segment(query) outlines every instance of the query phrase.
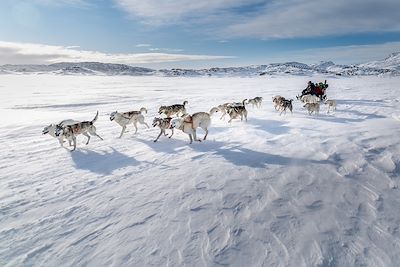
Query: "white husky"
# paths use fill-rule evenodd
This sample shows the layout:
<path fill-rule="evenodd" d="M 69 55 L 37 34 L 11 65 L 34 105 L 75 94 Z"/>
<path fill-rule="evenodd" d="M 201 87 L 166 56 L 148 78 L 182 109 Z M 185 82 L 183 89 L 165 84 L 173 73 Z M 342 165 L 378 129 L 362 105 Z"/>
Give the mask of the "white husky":
<path fill-rule="evenodd" d="M 199 139 L 197 139 L 196 130 L 199 127 L 203 129 L 206 133 L 203 140 L 206 140 L 208 133 L 208 129 L 211 124 L 211 115 L 219 111 L 218 107 L 213 107 L 209 113 L 205 112 L 198 112 L 193 114 L 192 116 L 188 115 L 183 118 L 175 118 L 171 120 L 171 127 L 176 128 L 181 130 L 185 133 L 189 135 L 190 140 L 190 144 L 194 141 L 202 141 Z"/>
<path fill-rule="evenodd" d="M 121 134 L 120 134 L 119 138 L 121 138 L 125 131 L 128 124 L 133 123 L 133 124 L 135 128 L 135 133 L 136 135 L 138 129 L 137 127 L 137 123 L 144 124 L 148 128 L 149 128 L 148 124 L 144 121 L 144 117 L 142 113 L 144 112 L 147 113 L 147 109 L 143 107 L 138 111 L 132 111 L 121 113 L 120 113 L 116 111 L 111 113 L 110 116 L 110 121 L 111 121 L 115 120 L 122 128 Z"/>
<path fill-rule="evenodd" d="M 329 113 L 332 107 L 332 111 L 336 111 L 336 108 L 337 104 L 335 100 L 327 100 L 323 103 L 328 106 L 327 113 Z"/>

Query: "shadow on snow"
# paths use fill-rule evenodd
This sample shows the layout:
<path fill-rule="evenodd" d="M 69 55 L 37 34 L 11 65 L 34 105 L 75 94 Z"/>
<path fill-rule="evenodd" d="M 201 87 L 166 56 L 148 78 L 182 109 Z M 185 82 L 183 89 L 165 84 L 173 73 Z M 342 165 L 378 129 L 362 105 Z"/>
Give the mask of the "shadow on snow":
<path fill-rule="evenodd" d="M 118 151 L 111 147 L 112 151 L 111 152 L 105 151 L 100 151 L 100 152 L 84 149 L 78 149 L 71 153 L 71 157 L 77 169 L 87 170 L 96 173 L 106 175 L 111 174 L 114 170 L 122 168 L 128 166 L 137 165 L 141 163 L 135 159 L 124 154 Z"/>

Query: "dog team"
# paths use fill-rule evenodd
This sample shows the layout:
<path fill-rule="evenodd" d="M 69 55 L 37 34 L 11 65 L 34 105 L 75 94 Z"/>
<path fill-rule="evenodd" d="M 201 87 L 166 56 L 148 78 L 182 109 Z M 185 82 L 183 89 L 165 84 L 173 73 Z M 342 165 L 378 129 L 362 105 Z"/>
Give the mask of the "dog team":
<path fill-rule="evenodd" d="M 319 114 L 321 98 L 314 95 L 303 95 L 300 99 L 300 101 L 304 103 L 304 108 L 306 108 L 310 116 L 313 112 L 315 114 Z M 275 110 L 280 111 L 280 116 L 283 113 L 287 114 L 286 113 L 287 108 L 292 114 L 293 107 L 292 103 L 293 99 L 288 100 L 283 97 L 279 95 L 277 95 L 272 97 L 272 101 L 274 105 L 275 109 Z M 324 100 L 324 104 L 328 107 L 327 110 L 328 115 L 331 111 L 336 111 L 336 100 Z"/>
<path fill-rule="evenodd" d="M 229 122 L 236 118 L 245 119 L 247 122 L 247 114 L 246 105 L 250 104 L 254 107 L 261 108 L 262 96 L 247 100 L 245 99 L 239 103 L 226 103 L 217 107 L 213 107 L 209 112 L 199 112 L 189 115 L 186 110 L 187 100 L 180 104 L 176 104 L 168 106 L 160 106 L 158 113 L 161 115 L 165 115 L 165 117 L 155 117 L 152 126 L 160 128 L 160 132 L 154 142 L 157 142 L 161 135 L 167 135 L 166 130 L 171 130 L 170 139 L 174 133 L 174 129 L 178 129 L 189 135 L 190 143 L 194 141 L 202 141 L 197 138 L 196 129 L 201 128 L 205 131 L 205 135 L 202 140 L 206 140 L 208 133 L 208 129 L 211 123 L 211 116 L 219 111 L 223 114 L 221 120 L 227 113 L 230 118 Z M 76 149 L 76 136 L 81 134 L 87 137 L 86 145 L 89 143 L 91 136 L 95 136 L 103 140 L 96 132 L 96 128 L 94 125 L 98 117 L 98 111 L 93 120 L 80 122 L 75 120 L 64 120 L 57 124 L 50 124 L 43 129 L 42 134 L 48 134 L 58 139 L 61 146 L 63 146 L 64 140 L 68 140 L 70 146 L 73 146 L 72 152 Z M 149 126 L 144 120 L 144 113 L 147 113 L 147 109 L 143 107 L 138 111 L 121 112 L 115 111 L 110 114 L 110 121 L 114 121 L 122 127 L 119 137 L 120 139 L 126 130 L 128 124 L 134 124 L 136 134 L 138 129 L 137 124 L 142 124 L 149 128 Z"/>
<path fill-rule="evenodd" d="M 248 113 L 245 105 L 252 105 L 252 107 L 260 108 L 263 100 L 262 96 L 251 99 L 245 99 L 241 102 L 225 103 L 215 107 L 211 108 L 209 112 L 199 112 L 189 115 L 186 110 L 187 100 L 180 104 L 176 104 L 168 106 L 160 106 L 158 113 L 166 117 L 154 117 L 152 127 L 159 127 L 160 132 L 154 142 L 157 142 L 161 135 L 168 136 L 166 130 L 172 130 L 169 139 L 174 135 L 174 129 L 178 129 L 185 133 L 189 136 L 190 142 L 197 141 L 202 142 L 197 137 L 197 128 L 201 128 L 206 132 L 202 140 L 206 140 L 208 133 L 208 129 L 211 124 L 211 116 L 219 111 L 223 115 L 219 118 L 223 120 L 228 113 L 229 119 L 229 123 L 234 119 L 247 120 Z M 75 120 L 64 120 L 57 124 L 50 124 L 43 129 L 42 134 L 48 134 L 57 139 L 62 147 L 65 139 L 69 142 L 69 146 L 73 146 L 72 152 L 76 149 L 76 136 L 81 134 L 87 137 L 86 145 L 89 143 L 91 136 L 95 136 L 102 140 L 104 139 L 96 133 L 96 128 L 94 124 L 98 118 L 98 111 L 93 120 L 80 122 Z M 128 124 L 134 124 L 136 134 L 138 129 L 137 124 L 140 123 L 150 129 L 149 125 L 144 120 L 144 113 L 147 113 L 147 109 L 143 107 L 138 111 L 121 112 L 115 111 L 110 114 L 110 121 L 114 121 L 122 127 L 119 137 L 120 139 L 126 130 Z M 286 113 L 287 108 L 291 113 L 293 110 L 292 99 L 288 100 L 283 97 L 278 95 L 271 98 L 276 110 L 281 112 L 279 114 Z M 300 100 L 304 103 L 310 115 L 312 113 L 319 114 L 319 100 L 305 98 Z M 331 108 L 336 111 L 336 100 L 326 100 L 325 103 L 328 107 L 328 114 Z"/>

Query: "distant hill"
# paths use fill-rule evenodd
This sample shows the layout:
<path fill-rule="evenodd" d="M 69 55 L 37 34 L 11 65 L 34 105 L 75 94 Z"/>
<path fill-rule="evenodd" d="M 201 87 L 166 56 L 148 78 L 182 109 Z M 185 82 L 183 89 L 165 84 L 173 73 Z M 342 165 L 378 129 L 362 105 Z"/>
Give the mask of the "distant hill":
<path fill-rule="evenodd" d="M 245 77 L 271 75 L 307 75 L 322 74 L 348 76 L 360 76 L 371 75 L 375 76 L 384 75 L 392 75 L 396 76 L 400 74 L 400 52 L 390 54 L 386 59 L 353 65 L 338 65 L 330 61 L 313 64 L 308 64 L 297 62 L 275 63 L 263 65 L 256 65 L 240 67 L 213 68 L 205 69 L 165 69 L 157 70 L 139 67 L 135 67 L 123 64 L 116 64 L 93 62 L 87 62 L 69 63 L 65 62 L 46 65 L 4 65 L 0 66 L 0 74 L 16 74 L 25 73 L 46 74 L 46 73 L 62 75 L 111 75 L 146 76 L 154 75 L 161 76 L 183 76 L 187 77 L 204 76 L 215 76 L 219 77 L 232 76 Z"/>

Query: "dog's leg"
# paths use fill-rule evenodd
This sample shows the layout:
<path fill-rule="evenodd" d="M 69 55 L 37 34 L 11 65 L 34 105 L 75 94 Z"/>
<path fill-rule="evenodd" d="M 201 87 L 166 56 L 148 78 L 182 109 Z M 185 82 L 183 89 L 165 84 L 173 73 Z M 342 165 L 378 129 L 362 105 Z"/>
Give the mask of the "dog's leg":
<path fill-rule="evenodd" d="M 204 140 L 206 140 L 208 133 L 208 129 L 206 128 L 204 129 L 206 133 L 203 139 Z"/>
<path fill-rule="evenodd" d="M 172 130 L 172 134 L 168 137 L 171 138 L 174 134 L 174 128 L 170 129 Z"/>
<path fill-rule="evenodd" d="M 101 140 L 105 140 L 103 138 L 96 133 L 93 134 Z"/>
<path fill-rule="evenodd" d="M 62 136 L 61 135 L 58 139 L 61 147 L 63 147 L 63 143 L 64 141 Z"/>
<path fill-rule="evenodd" d="M 76 138 L 74 134 L 72 137 L 73 142 L 73 146 L 74 146 L 72 150 L 70 151 L 75 151 L 76 149 Z"/>
<path fill-rule="evenodd" d="M 125 124 L 122 128 L 119 138 L 122 138 L 122 136 L 126 129 L 126 125 Z"/>
<path fill-rule="evenodd" d="M 81 133 L 88 138 L 87 143 L 86 141 L 86 145 L 88 145 L 90 140 L 90 135 L 86 133 Z"/>
<path fill-rule="evenodd" d="M 160 136 L 161 136 L 163 132 L 162 128 L 159 134 L 155 140 L 153 141 L 156 142 L 157 142 Z"/>
<path fill-rule="evenodd" d="M 192 130 L 193 138 L 194 140 L 200 142 L 201 142 L 201 140 L 197 138 L 197 134 L 196 129 L 194 129 Z"/>
<path fill-rule="evenodd" d="M 96 132 L 96 128 L 93 124 L 89 129 L 89 133 L 93 136 L 95 136 L 102 140 L 104 140 L 103 138 L 99 136 Z"/>

